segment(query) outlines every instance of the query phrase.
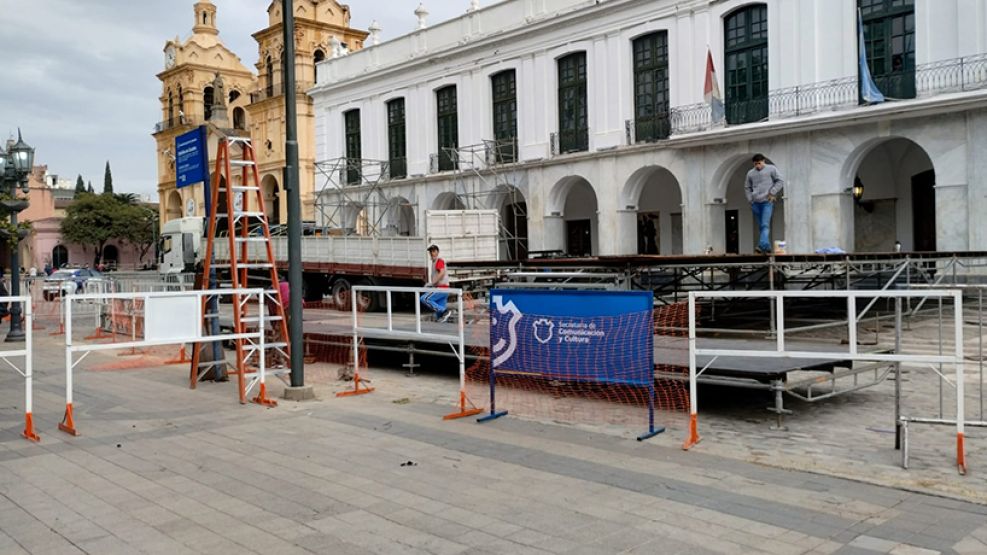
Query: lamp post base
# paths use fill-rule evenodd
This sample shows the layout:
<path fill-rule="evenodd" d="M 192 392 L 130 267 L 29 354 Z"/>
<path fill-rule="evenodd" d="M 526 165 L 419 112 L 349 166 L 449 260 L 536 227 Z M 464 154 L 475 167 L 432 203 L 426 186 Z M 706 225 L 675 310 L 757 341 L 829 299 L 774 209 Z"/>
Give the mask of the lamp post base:
<path fill-rule="evenodd" d="M 21 329 L 16 330 L 12 330 L 6 335 L 5 342 L 25 342 L 25 332 Z"/>

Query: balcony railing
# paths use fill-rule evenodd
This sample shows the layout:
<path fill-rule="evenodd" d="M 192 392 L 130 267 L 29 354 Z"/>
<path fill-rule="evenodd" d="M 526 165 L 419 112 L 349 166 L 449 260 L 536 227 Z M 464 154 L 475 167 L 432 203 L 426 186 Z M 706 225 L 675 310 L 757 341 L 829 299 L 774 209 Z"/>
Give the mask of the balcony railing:
<path fill-rule="evenodd" d="M 262 87 L 255 91 L 250 93 L 250 99 L 251 103 L 255 103 L 272 98 L 283 96 L 284 92 L 284 85 L 281 83 L 274 83 Z M 296 93 L 305 93 L 309 90 L 314 87 L 314 83 L 310 82 L 297 81 L 295 85 Z"/>
<path fill-rule="evenodd" d="M 782 119 L 826 111 L 834 111 L 851 109 L 861 105 L 858 76 L 852 76 L 839 79 L 770 91 L 768 98 L 742 102 L 733 102 L 726 106 L 727 120 L 746 123 L 768 119 Z M 925 97 L 987 88 L 987 53 L 920 65 L 914 70 L 875 78 L 876 83 L 889 100 L 903 100 L 910 96 Z M 704 103 L 690 105 L 674 107 L 671 111 L 671 130 L 673 135 L 708 130 L 725 123 L 713 124 L 710 106 Z"/>
<path fill-rule="evenodd" d="M 154 133 L 158 133 L 175 128 L 183 127 L 187 126 L 192 127 L 199 125 L 199 123 L 196 118 L 192 118 L 184 115 L 182 116 L 176 116 L 167 120 L 154 124 Z"/>

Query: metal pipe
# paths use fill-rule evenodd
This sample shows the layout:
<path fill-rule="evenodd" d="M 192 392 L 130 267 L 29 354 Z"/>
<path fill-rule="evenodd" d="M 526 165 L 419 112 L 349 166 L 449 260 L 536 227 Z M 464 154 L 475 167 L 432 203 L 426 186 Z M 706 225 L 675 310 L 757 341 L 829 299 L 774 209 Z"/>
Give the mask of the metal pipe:
<path fill-rule="evenodd" d="M 290 295 L 289 300 L 289 331 L 291 374 L 291 387 L 304 387 L 304 364 L 303 311 L 302 298 L 303 282 L 301 249 L 302 229 L 302 219 L 299 177 L 299 158 L 297 132 L 297 114 L 295 82 L 295 29 L 293 0 L 282 0 L 284 66 L 286 134 L 285 155 L 285 187 L 288 203 L 288 266 Z"/>

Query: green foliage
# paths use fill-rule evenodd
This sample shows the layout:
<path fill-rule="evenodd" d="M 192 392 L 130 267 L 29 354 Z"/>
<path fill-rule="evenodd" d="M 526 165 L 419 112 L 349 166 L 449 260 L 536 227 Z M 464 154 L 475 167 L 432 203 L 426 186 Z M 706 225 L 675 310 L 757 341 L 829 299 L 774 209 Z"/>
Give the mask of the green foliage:
<path fill-rule="evenodd" d="M 61 221 L 61 235 L 69 242 L 94 248 L 94 265 L 99 264 L 102 258 L 103 249 L 107 242 L 113 239 L 123 240 L 139 246 L 146 251 L 149 247 L 142 247 L 149 242 L 153 243 L 153 238 L 148 240 L 146 236 L 152 224 L 156 229 L 156 223 L 148 222 L 152 217 L 156 220 L 156 212 L 138 204 L 130 202 L 128 195 L 118 195 L 128 200 L 123 200 L 116 195 L 108 194 L 99 195 L 84 193 L 66 210 L 66 217 Z"/>
<path fill-rule="evenodd" d="M 109 161 L 106 162 L 104 177 L 104 185 L 103 194 L 113 194 L 113 181 Z"/>
<path fill-rule="evenodd" d="M 88 186 L 88 191 L 86 191 L 90 194 L 94 194 L 94 190 L 91 181 L 89 181 Z"/>
<path fill-rule="evenodd" d="M 78 175 L 75 187 L 75 194 L 74 198 L 78 198 L 79 195 L 86 192 L 85 184 L 81 175 L 82 174 Z"/>

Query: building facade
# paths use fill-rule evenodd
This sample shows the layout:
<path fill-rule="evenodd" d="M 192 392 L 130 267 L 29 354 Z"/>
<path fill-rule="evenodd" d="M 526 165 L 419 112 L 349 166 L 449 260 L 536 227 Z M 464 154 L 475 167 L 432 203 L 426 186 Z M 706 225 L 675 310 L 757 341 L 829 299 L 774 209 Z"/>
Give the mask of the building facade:
<path fill-rule="evenodd" d="M 194 21 L 191 37 L 183 41 L 178 38 L 165 42 L 165 70 L 157 76 L 162 82 L 162 122 L 155 126 L 154 136 L 157 144 L 161 223 L 180 217 L 205 215 L 205 201 L 201 185 L 176 190 L 174 143 L 177 136 L 203 124 L 208 126 L 211 165 L 215 163 L 216 145 L 221 135 L 249 136 L 253 140 L 269 221 L 276 223 L 285 219 L 286 206 L 282 175 L 285 164 L 284 145 L 285 141 L 282 26 L 281 1 L 272 1 L 268 9 L 269 26 L 254 35 L 259 47 L 258 76 L 220 41 L 216 6 L 209 0 L 202 0 L 193 5 Z M 304 138 L 314 136 L 314 121 L 311 100 L 304 91 L 314 83 L 314 63 L 334 53 L 360 49 L 366 33 L 349 28 L 349 8 L 332 0 L 294 0 L 296 23 L 296 69 L 301 168 L 301 189 L 304 219 L 312 219 L 314 160 L 313 142 Z M 217 97 L 217 89 L 223 89 L 223 99 Z"/>
<path fill-rule="evenodd" d="M 527 250 L 609 255 L 640 253 L 685 254 L 752 252 L 757 238 L 743 188 L 753 153 L 763 153 L 783 174 L 788 184 L 773 217 L 773 239 L 784 240 L 790 253 L 837 247 L 850 251 L 891 251 L 898 241 L 904 250 L 987 250 L 987 234 L 975 215 L 987 209 L 987 6 L 983 0 L 591 0 L 508 0 L 344 57 L 320 62 L 315 90 L 316 147 L 319 160 L 356 159 L 383 169 L 325 193 L 320 200 L 327 224 L 363 232 L 360 221 L 396 222 L 376 229 L 414 229 L 428 208 L 498 208 L 521 248 L 504 250 L 510 256 Z M 867 68 L 888 101 L 869 105 L 861 102 L 858 15 L 863 29 Z M 703 95 L 710 55 L 725 106 L 725 121 L 717 121 Z M 854 184 L 863 185 L 861 198 L 851 196 Z M 522 212 L 524 225 L 510 220 Z"/>

